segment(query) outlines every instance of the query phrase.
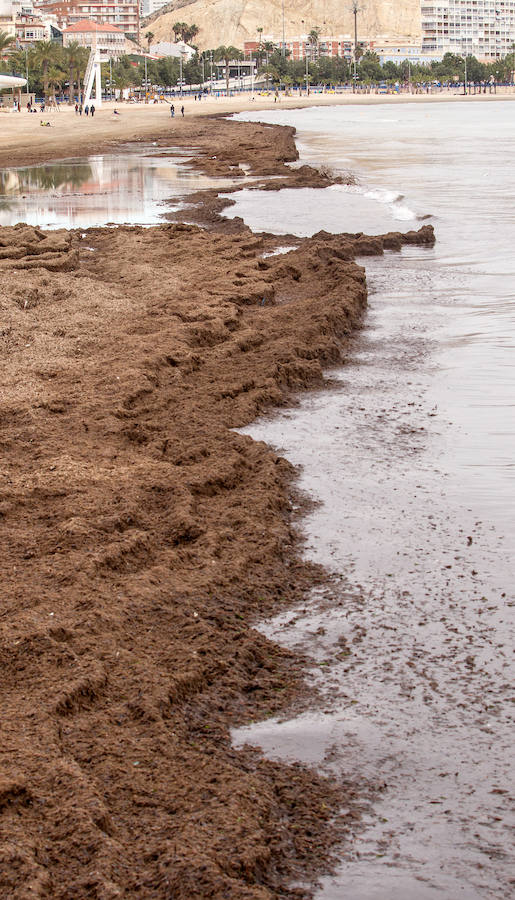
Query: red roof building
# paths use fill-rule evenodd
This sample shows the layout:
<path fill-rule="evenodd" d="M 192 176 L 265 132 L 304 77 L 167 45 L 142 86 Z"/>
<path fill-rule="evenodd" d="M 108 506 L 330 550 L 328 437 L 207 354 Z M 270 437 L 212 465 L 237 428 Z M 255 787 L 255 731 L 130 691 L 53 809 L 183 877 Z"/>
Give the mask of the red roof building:
<path fill-rule="evenodd" d="M 110 23 L 99 23 L 89 20 L 81 20 L 68 26 L 63 32 L 63 46 L 67 47 L 74 40 L 82 46 L 89 48 L 94 47 L 100 50 L 105 57 L 118 58 L 126 52 L 126 38 L 124 32 Z"/>

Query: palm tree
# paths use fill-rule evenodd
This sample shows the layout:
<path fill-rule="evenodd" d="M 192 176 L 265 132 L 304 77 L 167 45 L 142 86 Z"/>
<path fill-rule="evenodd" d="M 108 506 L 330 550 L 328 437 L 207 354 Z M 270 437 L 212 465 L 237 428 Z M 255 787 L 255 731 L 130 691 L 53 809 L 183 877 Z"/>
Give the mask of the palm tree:
<path fill-rule="evenodd" d="M 48 70 L 47 76 L 48 82 L 48 86 L 52 87 L 52 98 L 55 103 L 55 97 L 56 87 L 61 87 L 66 74 L 61 69 L 56 66 L 51 66 Z M 45 97 L 46 99 L 46 92 Z"/>
<path fill-rule="evenodd" d="M 9 48 L 13 43 L 15 39 L 12 35 L 11 37 L 7 32 L 0 31 L 0 54 L 3 55 L 3 51 Z"/>
<path fill-rule="evenodd" d="M 43 82 L 43 92 L 46 100 L 48 92 L 48 84 L 49 86 L 48 74 L 50 66 L 56 62 L 58 51 L 56 44 L 50 41 L 40 41 L 35 44 L 34 53 L 34 61 L 37 65 L 41 65 Z"/>
<path fill-rule="evenodd" d="M 258 75 L 265 75 L 266 83 L 266 87 L 268 91 L 269 87 L 269 83 L 270 79 L 274 82 L 278 82 L 280 79 L 280 75 L 278 71 L 275 67 L 271 65 L 267 65 L 259 71 Z"/>
<path fill-rule="evenodd" d="M 190 44 L 193 39 L 199 32 L 199 28 L 194 24 L 190 26 L 187 26 L 183 33 L 183 39 L 185 43 Z"/>
<path fill-rule="evenodd" d="M 320 32 L 318 28 L 313 28 L 310 32 L 308 36 L 308 41 L 311 48 L 311 56 L 312 60 L 316 60 L 318 54 L 319 34 Z"/>
<path fill-rule="evenodd" d="M 8 62 L 8 68 L 10 72 L 14 74 L 19 73 L 25 73 L 27 68 L 30 68 L 31 56 L 31 52 L 29 49 L 27 56 L 25 50 L 14 49 L 9 53 Z M 0 50 L 0 56 L 2 55 Z"/>
<path fill-rule="evenodd" d="M 227 98 L 229 95 L 229 62 L 233 60 L 243 59 L 243 54 L 238 49 L 231 45 L 229 46 L 219 46 L 214 52 L 213 57 L 215 61 L 223 61 L 225 65 L 226 89 Z"/>
<path fill-rule="evenodd" d="M 178 22 L 173 25 L 172 29 L 174 33 L 176 42 L 177 42 L 179 38 L 183 41 L 185 41 L 184 35 L 188 28 L 187 23 L 183 22 Z"/>
<path fill-rule="evenodd" d="M 68 67 L 69 89 L 69 105 L 74 105 L 74 82 L 77 80 L 78 95 L 80 100 L 80 73 L 85 64 L 85 58 L 87 51 L 76 41 L 71 41 L 64 50 L 65 63 Z"/>
<path fill-rule="evenodd" d="M 262 44 L 262 49 L 263 49 L 265 53 L 266 65 L 268 65 L 269 57 L 274 51 L 276 46 L 272 43 L 274 42 L 267 41 Z"/>
<path fill-rule="evenodd" d="M 148 50 L 150 53 L 150 47 L 151 43 L 154 38 L 154 33 L 151 31 L 147 31 L 145 35 L 145 37 L 147 41 L 148 46 Z"/>

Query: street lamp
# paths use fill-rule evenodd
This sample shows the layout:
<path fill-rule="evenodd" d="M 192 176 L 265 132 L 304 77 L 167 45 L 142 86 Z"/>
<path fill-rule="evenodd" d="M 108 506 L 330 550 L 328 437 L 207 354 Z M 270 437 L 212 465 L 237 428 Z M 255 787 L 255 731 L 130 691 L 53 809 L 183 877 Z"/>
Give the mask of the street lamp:
<path fill-rule="evenodd" d="M 186 54 L 186 53 L 183 49 L 181 50 L 180 51 L 179 59 L 180 71 L 180 95 L 182 98 L 183 94 L 183 58 L 185 58 Z"/>
<path fill-rule="evenodd" d="M 350 9 L 354 16 L 354 49 L 353 72 L 353 92 L 357 91 L 356 90 L 357 80 L 357 50 L 358 46 L 357 33 L 357 18 L 358 12 L 362 11 L 362 9 L 358 4 L 357 0 L 353 0 L 353 3 Z"/>

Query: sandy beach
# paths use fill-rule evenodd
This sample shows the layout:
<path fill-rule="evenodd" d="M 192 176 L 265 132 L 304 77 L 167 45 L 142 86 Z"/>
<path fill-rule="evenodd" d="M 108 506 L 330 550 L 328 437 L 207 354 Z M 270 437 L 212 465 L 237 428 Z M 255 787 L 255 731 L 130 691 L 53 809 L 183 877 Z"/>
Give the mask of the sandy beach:
<path fill-rule="evenodd" d="M 267 762 L 256 752 L 231 747 L 229 726 L 269 716 L 295 701 L 302 691 L 302 662 L 251 628 L 259 617 L 303 600 L 312 586 L 325 580 L 325 572 L 301 560 L 292 467 L 267 447 L 233 431 L 267 409 L 290 402 L 294 392 L 324 384 L 324 368 L 342 360 L 348 335 L 359 325 L 367 300 L 365 273 L 353 258 L 435 241 L 432 228 L 374 238 L 358 235 L 314 235 L 285 256 L 262 257 L 278 243 L 271 235 L 255 235 L 239 221 L 221 222 L 216 196 L 209 193 L 197 212 L 201 224 L 46 232 L 24 225 L 0 229 L 2 378 L 0 519 L 3 531 L 1 669 L 4 691 L 2 768 L 0 778 L 0 894 L 14 898 L 152 898 L 258 900 L 309 896 L 309 889 L 290 886 L 329 868 L 335 846 L 355 832 L 363 801 L 353 783 L 332 783 L 306 768 Z M 88 153 L 134 139 L 196 148 L 196 165 L 208 174 L 233 175 L 237 166 L 263 179 L 276 175 L 275 187 L 331 184 L 330 177 L 307 167 L 294 171 L 284 164 L 296 158 L 293 129 L 227 122 L 214 116 L 246 105 L 186 101 L 186 117 L 170 120 L 167 106 L 124 108 L 118 120 L 107 106 L 90 121 L 67 109 L 51 115 L 51 128 L 40 128 L 39 116 L 5 115 L 0 162 L 13 165 Z M 315 94 L 307 103 L 336 102 Z"/>
<path fill-rule="evenodd" d="M 0 166 L 27 165 L 51 159 L 96 153 L 113 147 L 125 141 L 156 139 L 168 135 L 180 135 L 187 121 L 193 117 L 198 118 L 235 113 L 250 109 L 293 108 L 361 104 L 377 104 L 459 102 L 476 103 L 515 99 L 515 88 L 499 88 L 496 94 L 471 95 L 466 97 L 456 92 L 444 92 L 432 95 L 422 94 L 403 94 L 397 95 L 312 93 L 308 96 L 282 98 L 275 104 L 273 94 L 266 96 L 256 93 L 253 102 L 250 97 L 210 98 L 197 102 L 190 98 L 175 98 L 176 115 L 172 121 L 168 103 L 151 104 L 105 103 L 95 114 L 94 119 L 76 116 L 73 108 L 61 104 L 59 112 L 47 111 L 43 114 L 1 112 L 2 136 L 0 143 Z M 40 121 L 50 121 L 50 127 L 41 127 Z M 185 109 L 184 120 L 180 114 L 181 104 Z M 113 115 L 113 109 L 117 109 L 121 115 Z"/>

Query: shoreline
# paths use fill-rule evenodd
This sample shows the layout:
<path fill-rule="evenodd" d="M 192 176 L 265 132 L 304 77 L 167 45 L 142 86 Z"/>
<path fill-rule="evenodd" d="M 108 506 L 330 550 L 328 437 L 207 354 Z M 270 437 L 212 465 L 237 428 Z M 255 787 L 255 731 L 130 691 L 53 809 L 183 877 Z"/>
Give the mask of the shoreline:
<path fill-rule="evenodd" d="M 262 258 L 278 238 L 255 234 L 236 221 L 227 234 L 210 211 L 211 230 L 180 224 L 77 231 L 42 232 L 27 226 L 0 229 L 0 266 L 5 274 L 0 292 L 4 364 L 0 438 L 5 456 L 0 485 L 0 513 L 5 541 L 1 667 L 5 687 L 4 732 L 9 753 L 0 778 L 2 885 L 4 895 L 21 898 L 31 884 L 42 898 L 126 896 L 266 900 L 286 895 L 291 878 L 313 878 L 330 867 L 335 846 L 358 828 L 363 789 L 351 784 L 333 784 L 303 766 L 272 764 L 251 750 L 232 749 L 229 727 L 283 710 L 302 695 L 303 662 L 251 629 L 257 618 L 305 599 L 313 585 L 328 581 L 325 573 L 300 558 L 293 468 L 269 448 L 233 431 L 267 409 L 289 403 L 297 391 L 324 385 L 324 370 L 342 360 L 346 339 L 360 323 L 366 303 L 366 277 L 353 258 L 435 240 L 431 228 L 383 237 L 315 234 L 285 256 Z M 292 170 L 284 164 L 296 157 L 293 129 L 255 124 L 229 122 L 217 117 L 181 125 L 182 138 L 203 152 L 196 165 L 207 173 L 230 174 L 244 162 L 258 178 L 279 175 L 291 186 L 330 180 L 313 169 Z"/>
<path fill-rule="evenodd" d="M 185 127 L 192 121 L 199 123 L 206 119 L 227 117 L 239 112 L 276 109 L 299 109 L 321 106 L 349 106 L 364 104 L 375 104 L 465 102 L 469 103 L 515 101 L 514 88 L 506 93 L 464 96 L 460 94 L 404 95 L 315 94 L 308 97 L 291 97 L 274 104 L 273 98 L 257 96 L 254 102 L 248 97 L 208 99 L 198 102 L 188 99 L 184 101 L 185 117 L 177 115 L 171 120 L 168 104 L 162 103 L 156 105 L 122 104 L 107 101 L 96 113 L 94 119 L 76 116 L 73 107 L 61 106 L 59 112 L 29 115 L 25 111 L 18 113 L 4 113 L 0 118 L 4 125 L 0 148 L 0 167 L 35 165 L 53 160 L 87 156 L 117 150 L 120 145 L 171 138 L 180 140 Z M 41 118 L 51 122 L 50 128 L 41 128 Z M 114 116 L 112 111 L 115 107 L 121 112 L 119 117 Z M 179 111 L 180 98 L 175 98 L 175 103 Z"/>

